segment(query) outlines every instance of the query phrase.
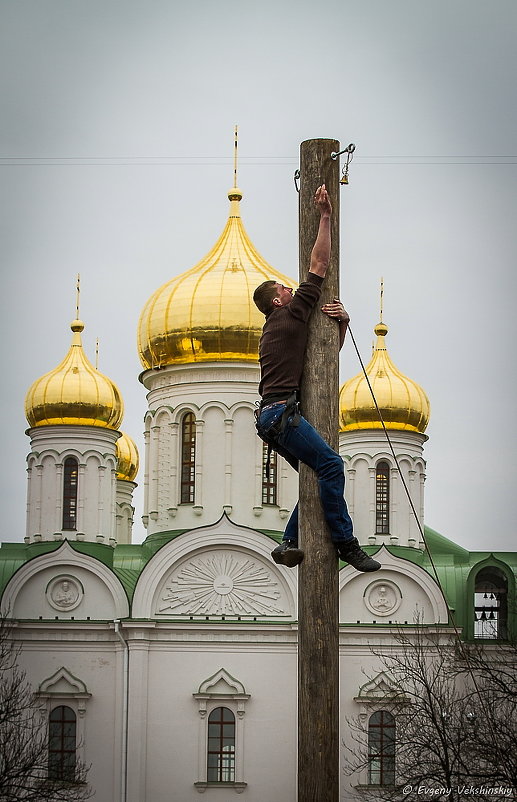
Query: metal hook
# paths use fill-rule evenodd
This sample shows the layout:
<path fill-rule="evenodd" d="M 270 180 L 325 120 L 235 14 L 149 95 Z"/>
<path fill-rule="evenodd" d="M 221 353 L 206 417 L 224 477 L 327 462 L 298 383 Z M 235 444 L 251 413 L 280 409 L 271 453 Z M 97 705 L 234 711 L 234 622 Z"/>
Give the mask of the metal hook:
<path fill-rule="evenodd" d="M 348 177 L 349 170 L 349 166 L 352 160 L 355 149 L 355 145 L 351 142 L 344 150 L 339 153 L 332 152 L 331 157 L 333 159 L 337 159 L 340 154 L 346 153 L 347 157 L 346 162 L 342 169 L 342 176 L 339 183 L 343 185 L 348 185 L 349 182 Z"/>
<path fill-rule="evenodd" d="M 350 159 L 350 155 L 354 153 L 356 147 L 355 144 L 351 143 L 345 149 L 339 152 L 332 152 L 331 155 L 331 159 L 335 160 L 341 155 L 344 153 L 348 153 Z"/>
<path fill-rule="evenodd" d="M 300 177 L 300 170 L 296 169 L 293 176 L 294 180 L 295 188 L 298 193 L 301 191 L 297 182 L 299 181 Z"/>

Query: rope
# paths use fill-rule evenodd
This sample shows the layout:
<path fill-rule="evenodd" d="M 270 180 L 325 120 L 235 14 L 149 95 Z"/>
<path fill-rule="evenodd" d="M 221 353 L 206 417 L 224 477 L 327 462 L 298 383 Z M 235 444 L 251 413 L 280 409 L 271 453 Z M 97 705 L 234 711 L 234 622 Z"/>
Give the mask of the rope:
<path fill-rule="evenodd" d="M 402 472 L 386 426 L 363 361 L 350 326 L 347 327 L 369 389 L 380 421 L 401 480 L 423 541 L 438 585 L 445 599 L 446 597 L 430 550 L 426 539 L 424 530 L 418 516 L 406 482 Z M 469 655 L 461 638 L 458 626 L 456 622 L 453 610 L 447 604 L 451 622 L 459 648 L 464 660 L 480 702 L 481 707 L 485 712 L 486 720 L 494 738 L 497 744 L 497 733 L 493 731 L 493 724 L 474 674 Z"/>
<path fill-rule="evenodd" d="M 369 378 L 363 361 L 350 326 L 348 326 L 348 330 L 369 389 L 380 421 L 396 466 L 406 494 L 408 499 L 420 533 L 429 555 L 429 558 L 439 584 L 439 579 L 436 567 L 432 559 L 432 556 L 426 542 L 425 534 L 416 510 L 394 449 L 386 426 Z"/>
<path fill-rule="evenodd" d="M 386 426 L 363 361 L 351 328 L 348 325 L 348 330 L 369 389 L 376 408 L 377 413 L 395 463 L 412 511 L 414 516 L 423 542 L 426 548 L 431 565 L 437 582 L 445 598 L 446 597 L 441 584 L 437 569 L 427 542 L 424 530 L 417 513 L 407 485 Z M 452 610 L 449 606 L 451 620 L 457 636 L 460 641 L 459 631 L 455 622 Z"/>

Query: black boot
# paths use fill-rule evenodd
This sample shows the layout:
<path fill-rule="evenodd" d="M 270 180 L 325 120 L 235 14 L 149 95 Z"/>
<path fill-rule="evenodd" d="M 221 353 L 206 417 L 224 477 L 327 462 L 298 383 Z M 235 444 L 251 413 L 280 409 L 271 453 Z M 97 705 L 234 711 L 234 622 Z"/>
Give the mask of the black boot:
<path fill-rule="evenodd" d="M 360 547 L 356 537 L 344 544 L 337 547 L 338 556 L 342 560 L 347 562 L 359 571 L 364 572 L 371 572 L 381 569 L 381 564 L 366 554 Z"/>
<path fill-rule="evenodd" d="M 301 563 L 304 557 L 304 552 L 300 549 L 294 541 L 284 541 L 272 551 L 271 555 L 275 563 L 287 566 L 288 567 L 293 567 Z"/>

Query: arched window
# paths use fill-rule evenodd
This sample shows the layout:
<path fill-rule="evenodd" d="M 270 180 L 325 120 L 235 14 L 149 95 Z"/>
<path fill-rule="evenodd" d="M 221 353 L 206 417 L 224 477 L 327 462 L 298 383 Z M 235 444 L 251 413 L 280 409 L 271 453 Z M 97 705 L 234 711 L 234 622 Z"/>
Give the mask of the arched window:
<path fill-rule="evenodd" d="M 195 497 L 195 457 L 196 435 L 194 414 L 188 411 L 183 418 L 181 428 L 181 482 L 180 503 L 185 504 L 194 503 Z"/>
<path fill-rule="evenodd" d="M 507 578 L 501 570 L 496 567 L 488 566 L 480 570 L 476 576 L 474 596 L 474 638 L 506 640 L 508 636 L 508 583 Z"/>
<path fill-rule="evenodd" d="M 64 462 L 63 487 L 63 513 L 62 526 L 63 530 L 77 530 L 77 503 L 78 481 L 78 462 L 76 458 L 72 457 L 67 457 Z"/>
<path fill-rule="evenodd" d="M 49 779 L 60 780 L 71 782 L 75 780 L 76 764 L 76 715 L 70 707 L 64 706 L 58 706 L 51 711 L 49 718 L 49 739 L 48 772 Z"/>
<path fill-rule="evenodd" d="M 208 723 L 207 782 L 234 782 L 235 778 L 235 716 L 230 709 L 223 707 L 217 707 L 210 714 Z"/>
<path fill-rule="evenodd" d="M 277 456 L 275 451 L 270 451 L 269 462 L 269 468 L 267 468 L 268 448 L 267 444 L 263 442 L 262 459 L 262 503 L 266 505 L 277 505 Z"/>
<path fill-rule="evenodd" d="M 389 534 L 389 515 L 390 493 L 390 469 L 389 464 L 385 461 L 380 461 L 376 467 L 376 483 L 375 487 L 376 497 L 376 523 L 375 534 Z"/>
<path fill-rule="evenodd" d="M 371 714 L 368 725 L 368 740 L 369 784 L 385 786 L 394 785 L 395 779 L 395 717 L 384 709 Z"/>

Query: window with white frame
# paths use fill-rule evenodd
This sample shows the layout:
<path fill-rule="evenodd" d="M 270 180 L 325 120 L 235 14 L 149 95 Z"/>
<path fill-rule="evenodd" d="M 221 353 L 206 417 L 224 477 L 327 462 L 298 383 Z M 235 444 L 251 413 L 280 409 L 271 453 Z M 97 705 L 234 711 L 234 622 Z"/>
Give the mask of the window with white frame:
<path fill-rule="evenodd" d="M 267 444 L 263 442 L 262 453 L 262 503 L 265 505 L 277 505 L 277 472 L 278 464 L 276 451 L 270 450 Z"/>
<path fill-rule="evenodd" d="M 192 695 L 198 703 L 199 723 L 198 738 L 198 778 L 194 785 L 201 794 L 208 787 L 214 785 L 226 785 L 238 793 L 242 792 L 247 784 L 244 780 L 243 772 L 244 760 L 244 743 L 245 705 L 250 696 L 245 691 L 244 686 L 224 669 L 220 669 L 217 673 L 202 682 L 197 693 Z"/>
<path fill-rule="evenodd" d="M 380 461 L 376 467 L 376 476 L 375 489 L 376 497 L 375 501 L 376 511 L 376 519 L 375 534 L 389 534 L 389 517 L 390 495 L 390 465 L 385 461 Z"/>
<path fill-rule="evenodd" d="M 78 483 L 78 460 L 74 457 L 67 457 L 64 462 L 63 483 L 63 503 L 62 526 L 63 530 L 74 531 L 77 529 L 77 505 Z"/>
<path fill-rule="evenodd" d="M 49 779 L 73 782 L 76 777 L 76 767 L 84 762 L 85 726 L 86 706 L 91 696 L 83 682 L 72 674 L 68 669 L 62 667 L 41 683 L 36 694 L 42 720 L 47 722 L 49 739 L 48 762 L 48 773 Z"/>
<path fill-rule="evenodd" d="M 388 671 L 382 671 L 358 689 L 359 693 L 354 699 L 359 708 L 358 723 L 364 736 L 361 741 L 364 745 L 364 758 L 361 754 L 360 765 L 356 770 L 356 787 L 375 786 L 390 786 L 395 784 L 396 766 L 396 712 L 410 702 L 404 692 Z"/>
<path fill-rule="evenodd" d="M 195 418 L 193 412 L 187 412 L 183 417 L 181 425 L 181 461 L 180 504 L 193 504 L 195 500 L 195 468 L 196 446 L 196 433 Z"/>

